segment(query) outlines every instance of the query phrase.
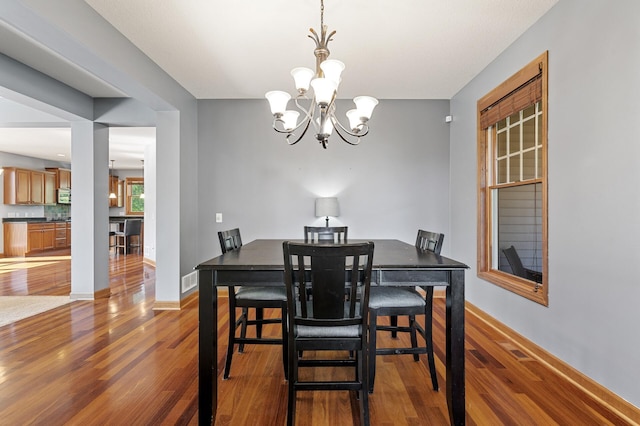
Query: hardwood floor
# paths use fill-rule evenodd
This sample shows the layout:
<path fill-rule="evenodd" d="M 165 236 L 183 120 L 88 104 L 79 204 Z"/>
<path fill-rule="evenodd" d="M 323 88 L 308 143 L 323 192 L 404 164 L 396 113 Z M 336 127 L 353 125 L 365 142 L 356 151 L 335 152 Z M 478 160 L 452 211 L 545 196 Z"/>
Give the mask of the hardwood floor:
<path fill-rule="evenodd" d="M 0 328 L 0 425 L 35 425 L 197 425 L 197 297 L 192 298 L 182 311 L 153 311 L 155 269 L 142 263 L 140 255 L 112 257 L 110 265 L 111 298 L 94 301 L 79 301 Z M 468 311 L 466 327 L 466 359 L 467 425 L 617 425 L 636 424 L 640 416 L 626 419 L 552 371 L 485 321 Z M 279 348 L 274 346 L 248 346 L 243 353 L 234 357 L 230 380 L 221 381 L 228 326 L 226 298 L 219 300 L 220 337 L 218 346 L 219 396 L 217 425 L 283 425 L 286 421 L 286 384 L 282 371 Z M 445 397 L 444 300 L 436 297 L 434 311 L 434 335 L 436 363 L 441 391 L 430 390 L 426 360 L 413 362 L 411 356 L 388 356 L 379 358 L 375 392 L 370 397 L 372 425 L 447 425 L 448 417 Z M 70 292 L 70 262 L 68 257 L 0 259 L 0 295 L 48 294 L 63 295 Z M 352 425 L 358 404 L 345 392 L 301 393 L 298 402 L 298 425 Z M 391 346 L 395 342 L 384 332 L 378 337 Z M 276 326 L 265 329 L 265 333 L 279 333 Z"/>

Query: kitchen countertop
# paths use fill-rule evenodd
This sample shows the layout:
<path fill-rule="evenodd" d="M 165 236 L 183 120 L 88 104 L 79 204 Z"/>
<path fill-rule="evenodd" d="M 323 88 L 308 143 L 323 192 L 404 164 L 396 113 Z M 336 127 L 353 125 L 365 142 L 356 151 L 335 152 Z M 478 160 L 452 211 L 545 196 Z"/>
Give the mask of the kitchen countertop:
<path fill-rule="evenodd" d="M 70 222 L 72 218 L 57 218 L 35 217 L 17 217 L 13 218 L 3 218 L 2 221 L 4 223 L 10 222 L 15 223 L 22 223 L 27 222 L 31 223 L 54 222 Z"/>
<path fill-rule="evenodd" d="M 139 219 L 143 221 L 144 221 L 144 216 L 109 216 L 109 221 L 112 222 L 118 222 L 122 221 L 122 222 L 127 219 Z"/>

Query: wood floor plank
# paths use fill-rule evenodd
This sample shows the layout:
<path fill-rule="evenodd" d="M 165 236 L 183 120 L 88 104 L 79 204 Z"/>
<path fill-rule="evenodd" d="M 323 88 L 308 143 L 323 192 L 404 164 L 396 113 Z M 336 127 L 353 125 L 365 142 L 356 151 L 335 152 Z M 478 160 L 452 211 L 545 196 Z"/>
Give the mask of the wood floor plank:
<path fill-rule="evenodd" d="M 141 255 L 110 257 L 110 298 L 93 301 L 78 301 L 0 328 L 0 424 L 69 425 L 197 425 L 197 391 L 198 303 L 196 296 L 181 311 L 152 311 L 155 295 L 155 269 L 142 262 Z M 467 425 L 634 425 L 640 417 L 624 417 L 553 371 L 503 334 L 473 315 L 466 315 L 466 363 Z M 217 359 L 219 389 L 217 425 L 282 425 L 286 423 L 287 403 L 287 384 L 284 378 L 280 347 L 247 345 L 244 353 L 234 355 L 230 380 L 221 380 L 229 325 L 226 298 L 219 298 L 219 335 Z M 432 391 L 425 356 L 415 363 L 411 356 L 379 356 L 375 391 L 370 397 L 371 422 L 373 426 L 447 425 L 445 350 L 445 300 L 437 297 L 434 302 L 434 349 L 440 392 Z M 46 294 L 67 296 L 70 291 L 70 262 L 68 256 L 50 258 L 4 259 L 0 260 L 0 295 Z M 297 400 L 297 425 L 349 425 L 358 423 L 358 401 L 348 392 L 301 392 Z M 380 345 L 389 346 L 408 344 L 406 335 L 393 340 L 388 333 L 379 333 Z M 337 373 L 334 368 L 306 374 L 322 377 Z M 279 327 L 272 326 L 265 328 L 265 335 L 279 336 Z M 277 311 L 267 310 L 264 315 L 276 317 Z"/>

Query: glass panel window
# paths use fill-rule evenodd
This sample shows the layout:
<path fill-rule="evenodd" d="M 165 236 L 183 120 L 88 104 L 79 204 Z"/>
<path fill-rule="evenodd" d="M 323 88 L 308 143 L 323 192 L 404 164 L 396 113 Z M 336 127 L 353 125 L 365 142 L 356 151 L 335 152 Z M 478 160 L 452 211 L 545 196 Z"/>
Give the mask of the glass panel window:
<path fill-rule="evenodd" d="M 128 177 L 126 180 L 126 215 L 144 215 L 144 178 L 140 177 Z"/>
<path fill-rule="evenodd" d="M 547 225 L 546 122 L 547 52 L 539 57 L 477 102 L 480 121 L 478 136 L 479 174 L 478 186 L 479 210 L 478 276 L 486 280 L 543 305 L 548 305 Z"/>

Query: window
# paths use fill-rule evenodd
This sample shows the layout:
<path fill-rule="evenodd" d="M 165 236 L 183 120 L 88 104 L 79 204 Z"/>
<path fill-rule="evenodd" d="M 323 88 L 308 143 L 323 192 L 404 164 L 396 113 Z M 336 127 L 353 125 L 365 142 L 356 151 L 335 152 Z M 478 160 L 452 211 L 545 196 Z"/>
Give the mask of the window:
<path fill-rule="evenodd" d="M 144 215 L 144 177 L 129 177 L 125 179 L 126 181 L 126 215 Z"/>
<path fill-rule="evenodd" d="M 478 276 L 522 296 L 547 306 L 548 302 L 547 209 L 547 68 L 548 52 L 545 52 L 507 80 L 478 101 Z"/>

